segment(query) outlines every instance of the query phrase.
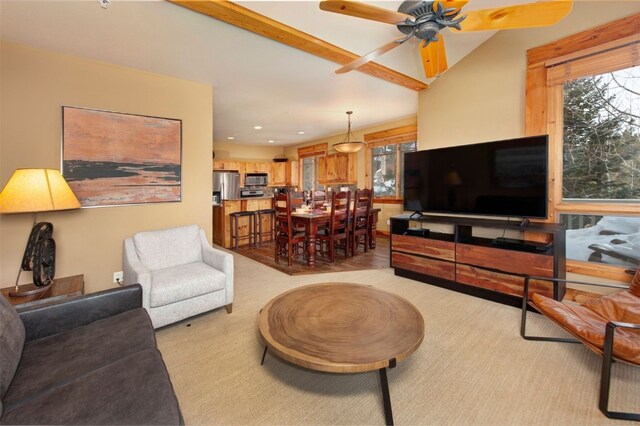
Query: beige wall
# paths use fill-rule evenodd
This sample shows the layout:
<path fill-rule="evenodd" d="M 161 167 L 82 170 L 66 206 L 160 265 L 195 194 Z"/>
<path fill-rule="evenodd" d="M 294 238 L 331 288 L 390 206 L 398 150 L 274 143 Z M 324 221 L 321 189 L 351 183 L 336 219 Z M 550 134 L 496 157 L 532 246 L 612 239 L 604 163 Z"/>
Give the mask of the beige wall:
<path fill-rule="evenodd" d="M 546 28 L 513 30 L 500 32 L 454 66 L 419 95 L 418 134 L 419 149 L 426 149 L 524 136 L 526 50 L 610 21 L 640 12 L 640 1 L 612 1 L 603 6 L 604 2 L 575 2 L 571 14 L 558 24 Z"/>
<path fill-rule="evenodd" d="M 284 147 L 280 146 L 266 145 L 247 145 L 230 142 L 214 141 L 213 144 L 213 148 L 216 160 L 231 160 L 254 161 L 271 161 L 275 156 L 283 154 Z"/>
<path fill-rule="evenodd" d="M 59 168 L 61 159 L 61 105 L 68 105 L 171 118 L 182 119 L 182 202 L 134 206 L 84 209 L 40 214 L 37 219 L 53 222 L 55 230 L 54 235 L 57 245 L 56 277 L 84 273 L 86 293 L 112 287 L 112 272 L 122 270 L 122 248 L 124 239 L 136 232 L 195 223 L 204 228 L 210 239 L 211 235 L 211 168 L 213 93 L 209 86 L 43 50 L 34 49 L 4 42 L 1 53 L 1 104 L 0 183 L 3 187 L 16 168 Z M 0 275 L 3 287 L 13 284 L 31 226 L 32 216 L 28 214 L 3 215 L 0 225 Z M 20 282 L 31 282 L 31 273 L 25 272 Z"/>

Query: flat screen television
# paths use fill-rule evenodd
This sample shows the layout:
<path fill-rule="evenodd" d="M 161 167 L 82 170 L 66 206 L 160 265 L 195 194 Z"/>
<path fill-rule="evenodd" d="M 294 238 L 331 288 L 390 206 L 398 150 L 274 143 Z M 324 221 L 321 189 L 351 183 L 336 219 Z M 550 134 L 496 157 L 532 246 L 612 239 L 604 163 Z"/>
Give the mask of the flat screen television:
<path fill-rule="evenodd" d="M 403 182 L 405 211 L 432 213 L 444 213 L 534 218 L 547 218 L 548 168 L 548 135 L 537 136 L 436 149 L 406 153 L 404 157 L 404 171 Z"/>

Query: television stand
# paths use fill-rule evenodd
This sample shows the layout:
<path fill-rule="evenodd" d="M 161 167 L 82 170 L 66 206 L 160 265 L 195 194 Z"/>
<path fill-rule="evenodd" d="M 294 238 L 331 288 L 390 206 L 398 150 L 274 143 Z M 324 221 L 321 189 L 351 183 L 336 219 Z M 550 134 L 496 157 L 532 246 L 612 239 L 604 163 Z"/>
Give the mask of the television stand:
<path fill-rule="evenodd" d="M 409 215 L 392 216 L 390 230 L 391 266 L 397 275 L 460 292 L 514 306 L 521 307 L 525 275 L 564 279 L 566 271 L 565 248 L 565 228 L 563 224 L 531 222 L 524 230 L 518 221 L 451 216 Z M 532 280 L 530 284 L 530 292 L 540 293 L 561 301 L 566 289 L 562 283 L 556 289 L 547 282 Z M 496 238 L 506 230 L 516 231 L 522 234 L 524 239 Z M 425 235 L 412 235 L 407 230 L 412 227 L 429 228 L 430 232 Z M 451 231 L 440 231 L 449 227 Z"/>
<path fill-rule="evenodd" d="M 499 248 L 506 249 L 511 249 L 520 251 L 535 252 L 545 252 L 552 247 L 552 243 L 541 243 L 510 238 L 498 237 L 491 241 L 492 246 Z"/>

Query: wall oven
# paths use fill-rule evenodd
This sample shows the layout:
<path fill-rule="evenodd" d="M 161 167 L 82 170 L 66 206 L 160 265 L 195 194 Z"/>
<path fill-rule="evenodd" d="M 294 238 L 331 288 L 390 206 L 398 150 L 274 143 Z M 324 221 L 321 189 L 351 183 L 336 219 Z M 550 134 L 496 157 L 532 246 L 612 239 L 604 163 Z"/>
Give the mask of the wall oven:
<path fill-rule="evenodd" d="M 245 186 L 268 186 L 268 173 L 245 173 Z"/>

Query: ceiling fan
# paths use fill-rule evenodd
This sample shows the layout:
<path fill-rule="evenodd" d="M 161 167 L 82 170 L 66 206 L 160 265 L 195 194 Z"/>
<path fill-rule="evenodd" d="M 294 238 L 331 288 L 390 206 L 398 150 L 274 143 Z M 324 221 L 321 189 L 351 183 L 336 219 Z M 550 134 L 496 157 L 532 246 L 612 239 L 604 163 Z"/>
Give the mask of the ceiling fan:
<path fill-rule="evenodd" d="M 339 74 L 354 70 L 415 37 L 421 41 L 420 46 L 422 61 L 426 78 L 433 78 L 444 72 L 448 68 L 443 38 L 439 34 L 442 29 L 449 28 L 458 31 L 475 31 L 525 28 L 547 26 L 557 23 L 571 11 L 573 0 L 547 1 L 472 11 L 463 14 L 462 9 L 468 2 L 463 0 L 405 1 L 399 6 L 398 12 L 359 2 L 346 0 L 322 0 L 319 9 L 332 12 L 395 25 L 404 35 L 353 61 L 335 71 Z"/>

